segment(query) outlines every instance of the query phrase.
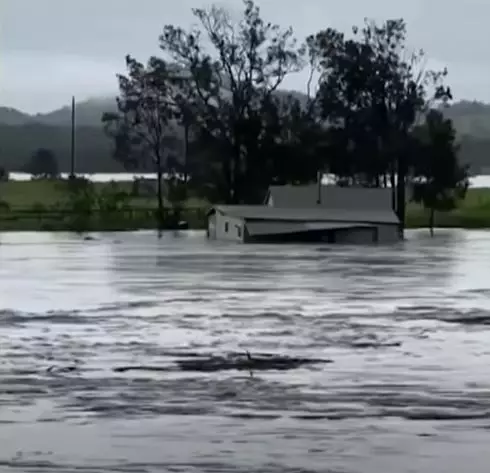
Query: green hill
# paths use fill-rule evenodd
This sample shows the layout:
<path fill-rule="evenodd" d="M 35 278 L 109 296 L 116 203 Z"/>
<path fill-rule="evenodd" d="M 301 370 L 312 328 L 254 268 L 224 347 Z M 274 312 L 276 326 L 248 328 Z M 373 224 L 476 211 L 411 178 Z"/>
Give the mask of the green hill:
<path fill-rule="evenodd" d="M 69 126 L 54 126 L 35 123 L 20 125 L 0 125 L 0 165 L 4 166 L 11 171 L 20 171 L 34 151 L 39 148 L 46 148 L 52 150 L 58 159 L 61 172 L 68 172 L 70 168 L 71 131 Z M 77 128 L 76 143 L 77 171 L 82 173 L 101 172 L 124 172 L 123 168 L 111 158 L 111 142 L 104 134 L 100 126 L 82 126 Z"/>
<path fill-rule="evenodd" d="M 67 172 L 70 166 L 70 131 L 71 111 L 68 106 L 45 114 L 30 115 L 11 108 L 0 107 L 0 165 L 12 171 L 19 171 L 36 148 L 44 147 L 53 150 L 57 157 L 62 171 Z M 125 171 L 111 157 L 111 142 L 103 133 L 100 120 L 103 112 L 112 110 L 115 103 L 111 98 L 89 100 L 77 104 L 77 172 L 120 172 Z M 471 165 L 473 172 L 490 172 L 490 105 L 477 102 L 460 101 L 445 110 L 445 114 L 452 119 L 460 136 L 462 161 Z"/>

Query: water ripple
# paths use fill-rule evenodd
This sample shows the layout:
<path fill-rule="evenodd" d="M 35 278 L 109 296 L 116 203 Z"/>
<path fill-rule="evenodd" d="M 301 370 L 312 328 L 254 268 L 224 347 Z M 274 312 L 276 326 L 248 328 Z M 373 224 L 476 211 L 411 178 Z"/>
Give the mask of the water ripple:
<path fill-rule="evenodd" d="M 490 235 L 483 232 L 442 231 L 433 239 L 414 231 L 407 242 L 387 248 L 288 246 L 283 247 L 222 245 L 205 242 L 201 234 L 168 235 L 159 241 L 152 233 L 95 235 L 93 240 L 62 234 L 6 234 L 0 236 L 0 351 L 0 471 L 75 471 L 296 472 L 461 471 L 471 460 L 472 472 L 487 472 L 490 433 L 490 379 L 487 374 L 490 357 L 490 285 L 486 284 L 490 262 Z"/>

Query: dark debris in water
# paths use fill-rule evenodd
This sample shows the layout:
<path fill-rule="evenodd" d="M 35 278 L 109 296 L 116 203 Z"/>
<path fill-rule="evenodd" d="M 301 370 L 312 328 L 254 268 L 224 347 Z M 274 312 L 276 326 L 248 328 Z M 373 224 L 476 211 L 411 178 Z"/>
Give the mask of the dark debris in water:
<path fill-rule="evenodd" d="M 185 359 L 179 359 L 175 360 L 175 365 L 178 371 L 193 372 L 214 372 L 231 370 L 246 371 L 284 371 L 296 369 L 306 365 L 331 363 L 334 361 L 327 359 L 321 359 L 293 357 L 269 354 L 257 354 L 253 355 L 247 354 L 231 354 L 227 356 L 196 356 Z M 114 368 L 114 372 L 141 371 L 167 371 L 170 369 L 165 367 L 135 366 L 127 366 Z"/>
<path fill-rule="evenodd" d="M 378 348 L 394 348 L 402 346 L 402 342 L 388 342 L 384 343 L 374 342 L 355 342 L 351 344 L 350 345 L 351 348 L 359 349 Z"/>
<path fill-rule="evenodd" d="M 68 373 L 73 372 L 77 370 L 77 367 L 75 366 L 70 366 L 62 367 L 58 368 L 54 366 L 50 366 L 46 371 L 49 373 L 55 373 L 53 372 L 60 373 Z"/>
<path fill-rule="evenodd" d="M 479 309 L 474 309 L 466 311 L 463 311 L 455 309 L 443 309 L 438 306 L 430 306 L 420 305 L 418 306 L 399 306 L 397 309 L 397 315 L 400 315 L 402 319 L 407 318 L 426 320 L 434 320 L 447 323 L 464 325 L 469 326 L 475 326 L 479 325 L 486 326 L 490 325 L 490 315 L 488 311 L 483 311 Z"/>
<path fill-rule="evenodd" d="M 490 325 L 490 315 L 471 315 L 469 316 L 463 316 L 450 318 L 445 320 L 446 322 L 467 325 Z"/>
<path fill-rule="evenodd" d="M 226 355 L 204 355 L 196 353 L 183 353 L 176 357 L 171 363 L 164 365 L 133 365 L 114 367 L 111 370 L 116 373 L 124 373 L 132 371 L 153 372 L 197 372 L 208 373 L 233 370 L 253 372 L 258 371 L 287 371 L 296 369 L 308 365 L 333 363 L 333 360 L 287 356 L 263 353 L 251 355 L 248 351 L 244 353 L 233 353 Z M 47 368 L 46 372 L 52 374 L 66 374 L 78 372 L 81 367 L 75 365 L 61 366 L 52 365 Z"/>
<path fill-rule="evenodd" d="M 213 372 L 217 371 L 232 370 L 261 371 L 266 370 L 284 371 L 295 369 L 305 365 L 325 363 L 331 363 L 333 360 L 305 358 L 271 355 L 237 356 L 233 355 L 228 357 L 217 356 L 213 356 L 200 359 L 186 360 L 177 360 L 175 364 L 183 371 Z"/>

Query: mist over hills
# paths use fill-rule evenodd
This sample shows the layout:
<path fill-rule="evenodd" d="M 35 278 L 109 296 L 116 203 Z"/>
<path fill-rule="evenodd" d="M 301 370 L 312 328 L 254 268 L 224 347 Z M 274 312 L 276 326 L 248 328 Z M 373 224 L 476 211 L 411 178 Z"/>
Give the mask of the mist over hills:
<path fill-rule="evenodd" d="M 53 151 L 58 159 L 61 171 L 68 172 L 70 165 L 71 129 L 71 106 L 68 105 L 50 112 L 41 114 L 28 114 L 12 108 L 0 107 L 0 165 L 11 171 L 19 171 L 34 151 L 39 148 L 47 148 Z M 76 114 L 77 133 L 76 137 L 77 171 L 84 173 L 107 172 L 124 172 L 123 167 L 113 160 L 111 156 L 112 143 L 103 132 L 101 118 L 103 113 L 115 109 L 115 98 L 98 98 L 77 103 Z"/>
<path fill-rule="evenodd" d="M 46 113 L 31 115 L 15 109 L 0 106 L 0 164 L 12 171 L 20 170 L 29 157 L 37 148 L 44 147 L 53 150 L 57 157 L 62 171 L 69 171 L 71 110 L 70 105 Z M 102 113 L 115 110 L 115 99 L 108 97 L 91 99 L 77 103 L 76 112 L 77 134 L 77 171 L 86 173 L 101 172 L 121 172 L 125 170 L 111 158 L 111 142 L 103 133 L 101 119 Z M 490 169 L 490 105 L 478 102 L 462 101 L 455 103 L 445 110 L 445 114 L 452 119 L 460 137 L 462 161 L 470 164 L 476 173 L 486 168 Z M 301 100 L 307 97 L 300 93 L 283 91 L 287 94 L 292 93 Z"/>
<path fill-rule="evenodd" d="M 0 106 L 0 125 L 11 125 L 15 126 L 22 125 L 31 125 L 35 124 L 55 126 L 71 126 L 71 105 L 68 104 L 65 106 L 47 113 L 29 114 L 13 108 L 8 108 Z M 115 98 L 106 97 L 104 98 L 95 98 L 76 103 L 76 117 L 78 126 L 91 126 L 100 127 L 101 123 L 101 117 L 104 112 L 114 110 L 115 108 Z"/>

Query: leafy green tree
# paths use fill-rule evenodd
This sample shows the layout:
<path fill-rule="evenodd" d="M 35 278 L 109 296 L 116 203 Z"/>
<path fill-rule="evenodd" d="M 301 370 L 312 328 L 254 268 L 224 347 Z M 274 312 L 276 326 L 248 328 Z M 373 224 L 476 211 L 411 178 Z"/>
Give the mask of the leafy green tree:
<path fill-rule="evenodd" d="M 449 206 L 448 188 L 456 201 L 464 184 L 465 169 L 449 159 L 450 149 L 457 152 L 449 132 L 435 140 L 434 115 L 429 113 L 426 130 L 431 140 L 419 138 L 421 121 L 430 109 L 446 103 L 452 95 L 445 83 L 446 71 L 425 70 L 423 52 L 407 53 L 404 20 L 389 20 L 381 24 L 368 20 L 349 37 L 331 28 L 309 37 L 305 47 L 298 45 L 291 29 L 284 30 L 262 19 L 258 7 L 250 0 L 245 0 L 243 16 L 235 22 L 227 10 L 218 6 L 192 10 L 200 25 L 188 31 L 168 24 L 159 39 L 162 57 L 152 57 L 145 65 L 128 56 L 126 60 L 128 73 L 119 77 L 118 113 L 103 116 L 106 133 L 113 138 L 116 159 L 128 169 L 140 169 L 149 163 L 158 173 L 159 221 L 163 227 L 163 172 L 169 174 L 167 195 L 178 210 L 186 197 L 188 183 L 211 200 L 232 203 L 256 203 L 262 200 L 265 188 L 272 183 L 310 183 L 321 169 L 333 172 L 341 185 L 392 186 L 393 205 L 403 223 L 405 218 L 406 185 L 412 177 L 423 202 L 439 210 Z M 319 74 L 318 93 L 303 100 L 278 90 L 288 74 L 302 69 L 309 61 L 312 72 Z M 442 155 L 445 148 L 446 156 L 435 163 L 431 153 L 435 150 Z M 309 91 L 313 83 L 312 74 L 307 85 Z M 183 188 L 180 174 L 185 176 Z"/>
<path fill-rule="evenodd" d="M 268 164 L 268 156 L 272 142 L 270 133 L 265 132 L 266 128 L 276 126 L 270 121 L 275 119 L 273 95 L 288 74 L 302 68 L 302 49 L 297 46 L 291 29 L 281 30 L 279 26 L 266 22 L 261 18 L 259 9 L 251 0 L 245 0 L 244 12 L 240 21 L 234 22 L 229 11 L 216 6 L 206 9 L 192 9 L 201 27 L 186 31 L 178 26 L 166 25 L 160 38 L 160 46 L 167 60 L 189 75 L 179 86 L 179 96 L 192 106 L 195 121 L 200 130 L 200 137 L 219 152 L 223 200 L 234 203 L 259 200 L 263 189 L 267 186 L 273 173 Z"/>
<path fill-rule="evenodd" d="M 59 174 L 58 162 L 56 157 L 52 151 L 44 148 L 40 148 L 33 153 L 30 159 L 23 168 L 24 172 L 31 174 L 34 178 L 53 179 L 57 178 Z"/>
<path fill-rule="evenodd" d="M 414 154 L 417 160 L 414 164 L 412 181 L 414 201 L 422 204 L 430 212 L 429 225 L 431 236 L 433 235 L 436 211 L 448 211 L 456 208 L 457 202 L 465 197 L 469 184 L 468 166 L 460 164 L 458 158 L 459 147 L 456 142 L 456 134 L 450 119 L 446 119 L 439 110 L 431 110 L 427 115 L 425 124 L 418 127 L 414 132 Z"/>
<path fill-rule="evenodd" d="M 306 184 L 316 181 L 319 172 L 325 170 L 326 164 L 326 157 L 329 151 L 329 138 L 315 111 L 313 104 L 308 101 L 302 104 L 294 97 L 281 97 L 282 103 L 276 105 L 276 117 L 270 122 L 276 125 L 266 130 L 271 141 L 269 148 L 269 155 L 272 178 L 272 182 L 276 184 L 291 184 L 295 185 Z"/>
<path fill-rule="evenodd" d="M 320 73 L 319 99 L 322 116 L 331 126 L 333 146 L 344 151 L 336 154 L 337 161 L 332 164 L 354 182 L 370 186 L 381 186 L 387 184 L 387 173 L 396 196 L 393 200 L 401 222 L 405 221 L 405 186 L 411 163 L 406 151 L 411 131 L 428 107 L 450 98 L 450 90 L 442 84 L 447 72 L 426 70 L 423 66 L 424 52 L 409 54 L 406 47 L 406 26 L 403 20 L 387 20 L 381 26 L 372 21 L 366 20 L 363 28 L 353 27 L 353 37 L 349 38 L 334 29 L 327 29 L 308 39 L 308 45 L 318 57 L 318 66 Z M 339 155 L 346 163 L 337 162 Z"/>
<path fill-rule="evenodd" d="M 172 121 L 174 113 L 169 103 L 170 92 L 165 63 L 151 59 L 146 66 L 128 55 L 126 59 L 127 75 L 119 75 L 119 95 L 117 99 L 118 113 L 105 113 L 102 119 L 106 132 L 114 141 L 114 157 L 124 165 L 126 169 L 131 170 L 146 168 L 150 165 L 157 174 L 158 219 L 160 228 L 164 227 L 164 204 L 163 175 L 165 171 L 165 158 L 169 142 L 173 140 Z"/>

